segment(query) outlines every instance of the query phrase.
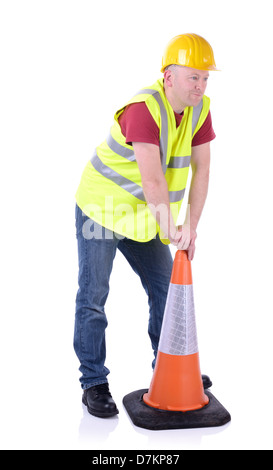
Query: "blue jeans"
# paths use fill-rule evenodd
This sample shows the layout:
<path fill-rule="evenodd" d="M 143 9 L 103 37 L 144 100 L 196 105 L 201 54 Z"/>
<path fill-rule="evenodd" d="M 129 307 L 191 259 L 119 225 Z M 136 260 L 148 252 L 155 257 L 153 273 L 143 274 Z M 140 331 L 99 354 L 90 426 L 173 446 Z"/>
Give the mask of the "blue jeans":
<path fill-rule="evenodd" d="M 82 375 L 80 381 L 83 389 L 107 382 L 107 377 L 109 370 L 105 365 L 106 350 L 105 341 L 105 330 L 107 326 L 107 318 L 105 312 L 105 304 L 108 296 L 110 276 L 117 248 L 121 251 L 133 269 L 137 273 L 148 296 L 149 316 L 148 331 L 155 357 L 156 357 L 161 327 L 173 263 L 172 255 L 168 246 L 161 243 L 158 236 L 151 241 L 143 243 L 124 238 L 102 227 L 90 219 L 76 205 L 76 224 L 78 247 L 79 271 L 78 279 L 79 287 L 76 298 L 76 307 L 74 341 L 74 348 L 80 362 L 80 371 Z M 92 233 L 96 235 L 92 237 Z M 153 363 L 154 368 L 155 358 Z"/>

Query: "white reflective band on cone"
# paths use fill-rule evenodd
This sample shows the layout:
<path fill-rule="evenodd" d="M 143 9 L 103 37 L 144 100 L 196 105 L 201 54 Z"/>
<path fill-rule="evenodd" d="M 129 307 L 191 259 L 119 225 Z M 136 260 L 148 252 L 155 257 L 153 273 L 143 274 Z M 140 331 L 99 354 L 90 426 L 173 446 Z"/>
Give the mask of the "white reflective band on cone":
<path fill-rule="evenodd" d="M 196 328 L 194 303 L 193 290 L 193 285 L 186 285 L 170 284 L 165 310 L 168 314 L 164 316 L 158 350 L 169 355 L 188 355 L 198 353 L 198 348 Z"/>

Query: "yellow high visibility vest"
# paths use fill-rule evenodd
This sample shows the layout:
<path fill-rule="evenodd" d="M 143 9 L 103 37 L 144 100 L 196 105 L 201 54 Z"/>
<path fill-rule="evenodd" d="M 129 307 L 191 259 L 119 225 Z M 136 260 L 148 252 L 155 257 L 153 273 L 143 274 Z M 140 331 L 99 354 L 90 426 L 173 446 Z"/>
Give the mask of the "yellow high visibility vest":
<path fill-rule="evenodd" d="M 95 153 L 85 167 L 76 195 L 76 200 L 78 205 L 86 215 L 101 225 L 122 236 L 141 242 L 145 242 L 153 239 L 160 230 L 146 203 L 142 187 L 141 177 L 132 146 L 126 144 L 126 139 L 122 134 L 118 119 L 127 105 L 138 102 L 145 102 L 159 128 L 161 164 L 168 186 L 170 205 L 173 217 L 176 222 L 184 196 L 190 164 L 192 139 L 204 122 L 209 112 L 210 100 L 205 95 L 198 106 L 185 108 L 182 121 L 177 129 L 174 112 L 165 95 L 162 78 L 153 85 L 138 92 L 124 107 L 117 111 L 114 117 L 114 123 L 106 140 L 96 148 Z"/>

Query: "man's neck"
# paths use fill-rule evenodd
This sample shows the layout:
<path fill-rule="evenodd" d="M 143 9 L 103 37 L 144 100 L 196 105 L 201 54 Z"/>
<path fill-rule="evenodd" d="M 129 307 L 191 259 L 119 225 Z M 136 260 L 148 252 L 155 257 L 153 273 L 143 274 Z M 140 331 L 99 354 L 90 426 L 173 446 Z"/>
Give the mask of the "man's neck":
<path fill-rule="evenodd" d="M 166 97 L 168 101 L 174 112 L 178 114 L 182 114 L 186 106 L 184 106 L 180 103 L 177 103 L 177 101 L 173 95 L 171 89 L 172 88 L 167 87 L 163 81 L 164 90 Z"/>

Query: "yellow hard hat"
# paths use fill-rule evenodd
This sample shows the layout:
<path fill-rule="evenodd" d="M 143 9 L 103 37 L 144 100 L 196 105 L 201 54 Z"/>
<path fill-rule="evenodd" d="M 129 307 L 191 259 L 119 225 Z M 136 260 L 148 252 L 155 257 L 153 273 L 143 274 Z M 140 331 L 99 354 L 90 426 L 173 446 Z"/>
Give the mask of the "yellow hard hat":
<path fill-rule="evenodd" d="M 173 64 L 184 66 L 200 70 L 217 70 L 215 62 L 212 48 L 208 42 L 201 36 L 194 34 L 184 34 L 174 37 L 168 44 L 162 58 L 162 65 L 161 72 L 163 72 L 166 67 Z"/>

